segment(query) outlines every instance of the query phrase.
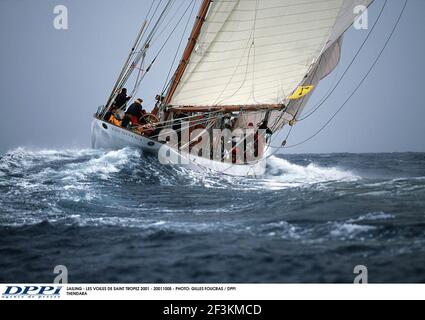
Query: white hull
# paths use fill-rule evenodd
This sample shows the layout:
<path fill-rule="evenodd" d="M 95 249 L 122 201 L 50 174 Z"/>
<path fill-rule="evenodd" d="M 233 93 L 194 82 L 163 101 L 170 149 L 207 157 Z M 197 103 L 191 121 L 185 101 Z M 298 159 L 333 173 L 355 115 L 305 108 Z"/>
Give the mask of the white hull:
<path fill-rule="evenodd" d="M 158 155 L 158 161 L 160 161 L 164 148 L 180 159 L 179 163 L 188 163 L 181 166 L 186 166 L 194 170 L 201 171 L 206 171 L 213 170 L 227 175 L 238 176 L 259 177 L 264 175 L 266 167 L 266 160 L 264 159 L 254 164 L 237 165 L 233 164 L 219 162 L 187 154 L 180 154 L 174 149 L 168 147 L 162 144 L 124 129 L 98 119 L 94 118 L 92 125 L 92 147 L 96 149 L 121 149 L 127 147 L 140 148 L 143 152 Z"/>

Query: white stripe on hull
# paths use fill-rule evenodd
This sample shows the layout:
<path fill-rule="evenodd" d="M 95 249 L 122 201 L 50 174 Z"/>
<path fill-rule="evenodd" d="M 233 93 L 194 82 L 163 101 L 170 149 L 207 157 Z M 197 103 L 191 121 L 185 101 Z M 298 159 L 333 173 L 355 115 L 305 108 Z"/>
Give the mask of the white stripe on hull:
<path fill-rule="evenodd" d="M 236 165 L 214 161 L 200 157 L 186 154 L 178 154 L 176 150 L 168 147 L 158 142 L 149 139 L 119 127 L 113 125 L 95 118 L 92 123 L 92 147 L 96 149 L 121 149 L 127 147 L 131 147 L 140 149 L 144 152 L 159 156 L 161 147 L 167 148 L 171 152 L 186 160 L 189 164 L 184 166 L 190 167 L 191 169 L 199 171 L 206 171 L 211 170 L 234 176 L 240 176 L 259 177 L 264 175 L 266 167 L 266 159 L 251 165 Z"/>

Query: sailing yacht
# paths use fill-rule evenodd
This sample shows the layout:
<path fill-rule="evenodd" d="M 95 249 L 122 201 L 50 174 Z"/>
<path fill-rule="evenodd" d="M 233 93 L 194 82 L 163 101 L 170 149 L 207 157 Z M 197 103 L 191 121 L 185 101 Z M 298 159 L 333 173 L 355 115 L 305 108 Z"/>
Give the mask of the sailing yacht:
<path fill-rule="evenodd" d="M 143 125 L 135 124 L 124 127 L 110 123 L 106 117 L 113 107 L 115 99 L 132 75 L 137 74 L 136 87 L 140 85 L 156 59 L 146 67 L 146 56 L 161 24 L 176 0 L 169 0 L 154 20 L 144 22 L 116 83 L 106 104 L 97 111 L 92 122 L 92 144 L 94 148 L 115 148 L 134 147 L 158 156 L 159 161 L 166 163 L 177 163 L 198 170 L 213 170 L 236 176 L 260 176 L 264 173 L 271 141 L 270 137 L 286 127 L 292 127 L 296 125 L 312 93 L 320 81 L 331 73 L 339 63 L 343 36 L 357 18 L 359 6 L 368 7 L 374 0 L 202 0 L 189 40 L 182 57 L 163 95 L 158 95 L 155 109 L 149 114 L 144 115 Z M 246 154 L 249 146 L 254 149 L 249 158 Z M 201 141 L 213 151 L 200 147 Z M 226 130 L 226 134 L 214 134 Z"/>

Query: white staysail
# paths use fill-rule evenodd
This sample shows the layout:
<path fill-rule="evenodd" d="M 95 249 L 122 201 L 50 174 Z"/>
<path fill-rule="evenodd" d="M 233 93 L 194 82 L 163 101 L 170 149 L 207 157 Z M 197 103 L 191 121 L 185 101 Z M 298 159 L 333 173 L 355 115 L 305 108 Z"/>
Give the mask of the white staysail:
<path fill-rule="evenodd" d="M 333 46 L 355 19 L 354 8 L 359 5 L 369 6 L 374 0 L 213 0 L 210 5 L 206 20 L 203 25 L 195 47 L 191 54 L 184 73 L 177 86 L 170 102 L 172 106 L 210 106 L 276 104 L 281 103 L 302 84 L 313 67 L 317 70 L 317 63 L 323 54 L 334 55 L 333 62 L 321 71 L 322 77 L 332 71 L 334 62 L 339 60 L 339 45 Z"/>

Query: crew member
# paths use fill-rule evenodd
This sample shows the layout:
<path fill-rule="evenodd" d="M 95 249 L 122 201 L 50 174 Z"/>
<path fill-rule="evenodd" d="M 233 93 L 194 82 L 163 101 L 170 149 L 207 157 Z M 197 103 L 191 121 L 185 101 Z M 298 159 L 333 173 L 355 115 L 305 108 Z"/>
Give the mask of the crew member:
<path fill-rule="evenodd" d="M 254 143 L 255 151 L 254 153 L 256 157 L 258 157 L 262 156 L 266 145 L 270 138 L 273 134 L 273 131 L 269 128 L 267 119 L 265 119 L 259 126 L 259 127 L 254 136 Z M 261 133 L 260 135 L 260 131 L 261 129 Z"/>
<path fill-rule="evenodd" d="M 131 98 L 131 96 L 129 97 L 127 97 L 127 90 L 126 88 L 122 88 L 121 92 L 118 94 L 115 100 L 114 105 L 117 109 L 125 109 L 125 107 L 127 103 Z"/>
<path fill-rule="evenodd" d="M 122 123 L 123 122 L 119 120 L 116 114 L 117 110 L 118 109 L 114 108 L 105 116 L 109 116 L 107 118 L 105 117 L 107 121 L 113 124 L 113 125 L 121 127 Z"/>
<path fill-rule="evenodd" d="M 110 119 L 113 114 L 114 116 L 114 114 L 117 110 L 115 106 L 113 105 L 109 111 L 107 112 L 106 113 L 103 119 L 104 120 L 110 122 Z"/>
<path fill-rule="evenodd" d="M 143 100 L 139 98 L 129 107 L 126 113 L 130 118 L 133 125 L 136 125 L 143 124 L 143 119 L 141 124 L 139 121 L 144 114 L 143 105 L 142 107 Z"/>
<path fill-rule="evenodd" d="M 260 123 L 259 130 L 265 130 L 266 134 L 270 136 L 273 135 L 273 131 L 268 127 L 268 120 L 264 120 L 261 124 Z"/>
<path fill-rule="evenodd" d="M 232 115 L 231 113 L 228 113 L 224 115 L 223 120 L 223 129 L 232 130 L 233 126 Z"/>

